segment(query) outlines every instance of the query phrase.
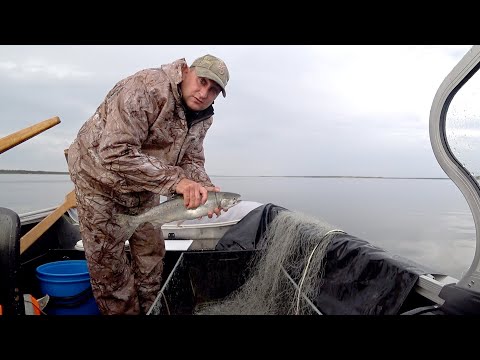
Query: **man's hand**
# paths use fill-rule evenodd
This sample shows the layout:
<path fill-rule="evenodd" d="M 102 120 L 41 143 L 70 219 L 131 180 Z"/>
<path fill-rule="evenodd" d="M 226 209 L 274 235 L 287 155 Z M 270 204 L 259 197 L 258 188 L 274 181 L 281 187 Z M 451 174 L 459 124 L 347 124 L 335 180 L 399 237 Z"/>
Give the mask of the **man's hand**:
<path fill-rule="evenodd" d="M 177 185 L 175 191 L 179 194 L 183 194 L 185 206 L 189 209 L 195 208 L 206 202 L 208 197 L 208 191 L 219 192 L 220 188 L 216 186 L 212 187 L 204 187 L 200 184 L 194 181 L 184 178 Z M 208 211 L 207 217 L 212 218 L 214 213 L 215 215 L 220 216 L 222 208 L 218 207 L 212 211 Z"/>
<path fill-rule="evenodd" d="M 208 194 L 208 190 L 200 184 L 194 181 L 184 178 L 178 183 L 176 187 L 175 192 L 179 194 L 183 194 L 184 199 L 184 203 L 187 208 L 190 209 L 196 208 L 207 201 Z"/>
<path fill-rule="evenodd" d="M 218 207 L 213 210 L 214 211 L 209 211 L 207 216 L 211 219 L 214 213 L 218 216 L 216 217 L 220 216 L 222 208 Z M 207 191 L 220 192 L 220 188 L 216 186 L 212 187 L 206 187 Z M 228 211 L 226 210 L 225 210 L 223 211 Z"/>

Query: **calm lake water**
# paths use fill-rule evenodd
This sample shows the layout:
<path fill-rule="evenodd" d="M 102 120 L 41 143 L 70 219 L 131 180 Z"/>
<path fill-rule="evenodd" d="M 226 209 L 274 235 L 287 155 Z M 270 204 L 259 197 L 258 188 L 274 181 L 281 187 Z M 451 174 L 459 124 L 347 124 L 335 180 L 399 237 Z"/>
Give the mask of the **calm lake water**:
<path fill-rule="evenodd" d="M 223 190 L 240 193 L 243 199 L 265 203 L 271 203 L 321 219 L 352 235 L 397 254 L 458 278 L 466 271 L 472 262 L 475 250 L 475 229 L 473 217 L 466 201 L 458 188 L 448 179 L 373 179 L 351 178 L 285 178 L 263 177 L 212 177 L 213 182 Z M 37 175 L 33 174 L 21 175 L 16 174 L 8 175 L 0 174 L 0 206 L 9 208 L 20 214 L 35 210 L 56 206 L 63 202 L 66 194 L 74 188 L 68 175 Z"/>

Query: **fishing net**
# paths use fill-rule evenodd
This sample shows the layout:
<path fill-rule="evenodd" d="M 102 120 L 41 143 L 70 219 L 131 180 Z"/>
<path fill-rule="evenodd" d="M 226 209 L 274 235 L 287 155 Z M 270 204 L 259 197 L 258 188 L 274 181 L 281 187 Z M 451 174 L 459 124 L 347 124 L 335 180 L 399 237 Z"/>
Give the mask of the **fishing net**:
<path fill-rule="evenodd" d="M 318 311 L 309 300 L 320 292 L 323 281 L 325 252 L 332 237 L 336 234 L 345 232 L 336 229 L 322 219 L 313 218 L 301 213 L 290 211 L 282 211 L 271 222 L 264 235 L 262 250 L 256 252 L 250 263 L 250 276 L 242 286 L 232 293 L 228 297 L 214 303 L 206 303 L 197 307 L 195 314 L 200 315 L 279 315 L 312 314 Z"/>

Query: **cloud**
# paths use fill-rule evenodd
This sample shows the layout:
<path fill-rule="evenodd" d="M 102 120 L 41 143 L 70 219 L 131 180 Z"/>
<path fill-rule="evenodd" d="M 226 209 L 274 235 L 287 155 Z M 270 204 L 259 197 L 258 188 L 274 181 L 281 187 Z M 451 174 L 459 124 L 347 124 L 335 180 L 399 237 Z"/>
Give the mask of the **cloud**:
<path fill-rule="evenodd" d="M 0 168 L 18 167 L 35 170 L 65 170 L 63 148 L 73 140 L 81 126 L 95 110 L 116 82 L 144 68 L 153 67 L 181 58 L 190 62 L 207 52 L 220 57 L 228 64 L 231 76 L 227 98 L 218 98 L 215 103 L 215 120 L 205 142 L 207 171 L 221 175 L 315 175 L 410 176 L 444 176 L 430 149 L 428 129 L 429 112 L 436 90 L 452 67 L 468 51 L 469 46 L 302 46 L 296 45 L 242 46 L 197 45 L 192 46 L 0 46 L 0 137 L 54 116 L 59 116 L 62 123 L 15 149 L 17 160 L 6 153 L 0 159 Z"/>
<path fill-rule="evenodd" d="M 28 61 L 28 62 L 19 64 L 12 62 L 0 62 L 0 69 L 4 74 L 6 76 L 16 78 L 25 78 L 37 76 L 44 76 L 48 78 L 66 79 L 85 78 L 92 77 L 91 73 L 78 70 L 73 67 L 63 64 L 46 64 L 39 61 Z"/>

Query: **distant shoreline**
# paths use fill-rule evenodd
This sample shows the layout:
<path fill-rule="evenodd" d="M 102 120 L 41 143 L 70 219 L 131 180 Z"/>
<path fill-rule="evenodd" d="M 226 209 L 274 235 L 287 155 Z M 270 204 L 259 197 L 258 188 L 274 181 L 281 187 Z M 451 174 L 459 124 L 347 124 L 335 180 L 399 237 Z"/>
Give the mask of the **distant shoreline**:
<path fill-rule="evenodd" d="M 63 175 L 67 175 L 70 173 L 66 172 L 46 171 L 42 171 L 22 170 L 0 170 L 0 174 L 44 174 Z"/>
<path fill-rule="evenodd" d="M 364 179 L 407 179 L 430 180 L 444 180 L 450 178 L 430 177 L 401 177 L 379 176 L 361 176 L 327 175 L 314 176 L 310 175 L 299 175 L 295 176 L 287 175 L 211 175 L 211 177 L 247 177 L 257 178 L 261 177 L 266 178 L 341 178 Z M 0 174 L 40 174 L 63 175 L 68 175 L 70 172 L 44 171 L 20 170 L 0 170 Z"/>

